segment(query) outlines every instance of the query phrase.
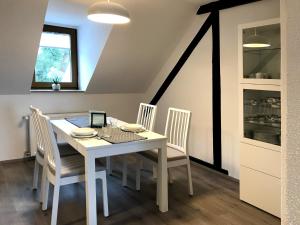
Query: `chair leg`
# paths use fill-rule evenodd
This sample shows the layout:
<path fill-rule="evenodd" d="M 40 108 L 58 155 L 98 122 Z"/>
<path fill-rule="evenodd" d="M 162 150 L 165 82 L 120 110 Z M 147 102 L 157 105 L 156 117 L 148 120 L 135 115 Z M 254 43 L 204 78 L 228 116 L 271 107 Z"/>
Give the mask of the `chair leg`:
<path fill-rule="evenodd" d="M 33 189 L 37 189 L 38 184 L 39 168 L 40 166 L 37 160 L 35 159 L 34 173 L 33 176 Z"/>
<path fill-rule="evenodd" d="M 157 177 L 157 166 L 155 165 L 154 164 L 152 168 L 153 172 L 153 179 L 156 179 Z"/>
<path fill-rule="evenodd" d="M 122 186 L 125 186 L 123 187 L 127 186 L 127 162 L 126 157 L 127 156 L 123 157 L 122 161 L 123 165 L 122 172 Z"/>
<path fill-rule="evenodd" d="M 168 173 L 169 183 L 172 184 L 174 179 L 173 175 L 173 171 L 172 173 L 170 168 L 168 168 Z"/>
<path fill-rule="evenodd" d="M 111 158 L 112 157 L 106 157 L 106 169 L 108 174 L 111 175 L 112 175 L 111 159 Z"/>
<path fill-rule="evenodd" d="M 43 198 L 45 191 L 46 175 L 47 177 L 46 170 L 45 166 L 43 166 L 42 175 L 41 185 L 40 198 L 39 196 L 40 203 L 43 203 Z"/>
<path fill-rule="evenodd" d="M 58 182 L 55 186 L 54 184 L 54 192 L 53 199 L 52 210 L 51 221 L 51 225 L 56 225 L 57 223 L 57 215 L 58 211 L 59 197 L 60 186 Z"/>
<path fill-rule="evenodd" d="M 47 177 L 46 178 L 44 182 L 43 188 L 44 190 L 43 189 L 42 204 L 42 209 L 43 211 L 47 210 L 48 206 L 48 202 L 49 188 L 49 181 Z"/>
<path fill-rule="evenodd" d="M 141 170 L 143 165 L 143 161 L 141 159 L 137 159 L 136 172 L 136 190 L 139 191 L 140 191 L 141 175 Z"/>
<path fill-rule="evenodd" d="M 192 180 L 191 171 L 190 162 L 191 161 L 187 160 L 187 173 L 188 179 L 189 191 L 189 195 L 193 196 L 193 187 Z"/>
<path fill-rule="evenodd" d="M 104 216 L 107 217 L 109 216 L 108 201 L 107 186 L 106 174 L 105 174 L 102 179 L 102 188 L 103 198 L 103 202 Z"/>

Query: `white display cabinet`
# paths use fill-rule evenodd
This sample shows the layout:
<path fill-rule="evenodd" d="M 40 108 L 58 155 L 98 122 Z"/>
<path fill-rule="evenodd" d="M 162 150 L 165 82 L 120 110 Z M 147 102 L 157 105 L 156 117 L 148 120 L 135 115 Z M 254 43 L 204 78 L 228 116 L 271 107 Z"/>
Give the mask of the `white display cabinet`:
<path fill-rule="evenodd" d="M 239 26 L 239 72 L 240 76 L 239 83 L 239 105 L 240 117 L 239 121 L 240 139 L 240 199 L 280 218 L 280 185 L 281 177 L 280 173 L 281 143 L 281 66 L 280 22 L 279 19 L 272 19 L 270 20 L 257 22 L 249 24 L 244 24 Z M 265 47 L 254 47 L 255 42 L 257 46 L 262 45 Z"/>

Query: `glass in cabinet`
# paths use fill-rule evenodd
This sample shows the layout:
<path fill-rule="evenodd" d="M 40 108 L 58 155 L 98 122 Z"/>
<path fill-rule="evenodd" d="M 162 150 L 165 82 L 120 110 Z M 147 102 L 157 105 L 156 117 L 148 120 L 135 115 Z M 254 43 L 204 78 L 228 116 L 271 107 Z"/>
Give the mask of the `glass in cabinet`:
<path fill-rule="evenodd" d="M 280 93 L 279 91 L 257 90 L 247 89 L 243 89 L 243 100 L 244 104 L 243 108 L 244 114 L 243 118 L 244 128 L 243 134 L 245 138 L 251 139 L 280 146 L 281 144 L 281 104 Z"/>
<path fill-rule="evenodd" d="M 244 28 L 242 37 L 243 39 L 243 79 L 280 79 L 281 46 L 280 43 L 280 24 L 270 24 L 272 25 L 267 25 L 248 28 Z M 258 48 L 258 42 L 261 45 Z"/>

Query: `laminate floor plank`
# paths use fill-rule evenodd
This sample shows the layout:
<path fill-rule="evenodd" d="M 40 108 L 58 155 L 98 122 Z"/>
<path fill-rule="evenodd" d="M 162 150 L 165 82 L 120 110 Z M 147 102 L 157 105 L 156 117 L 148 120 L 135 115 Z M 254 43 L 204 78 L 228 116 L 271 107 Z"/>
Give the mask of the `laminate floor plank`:
<path fill-rule="evenodd" d="M 206 168 L 192 162 L 192 172 L 194 188 L 194 197 L 188 195 L 186 171 L 184 167 L 173 170 L 175 178 L 174 183 L 169 185 L 169 211 L 166 213 L 160 213 L 155 203 L 156 199 L 156 184 L 149 171 L 143 171 L 141 181 L 141 191 L 135 191 L 135 175 L 132 165 L 128 171 L 129 176 L 127 188 L 121 187 L 121 161 L 116 157 L 113 162 L 114 168 L 114 172 L 112 176 L 108 176 L 108 192 L 110 217 L 104 218 L 103 213 L 101 187 L 101 182 L 97 180 L 97 198 L 98 224 L 109 225 L 279 225 L 281 220 L 252 206 L 239 200 L 239 185 L 237 181 L 229 177 Z M 50 189 L 48 209 L 46 212 L 41 211 L 41 206 L 38 201 L 39 191 L 32 191 L 32 181 L 34 161 L 28 161 L 0 164 L 0 225 L 45 225 L 50 224 L 52 195 L 53 189 L 50 184 Z M 58 214 L 58 224 L 65 225 L 84 225 L 86 221 L 85 212 L 85 183 L 61 186 Z"/>

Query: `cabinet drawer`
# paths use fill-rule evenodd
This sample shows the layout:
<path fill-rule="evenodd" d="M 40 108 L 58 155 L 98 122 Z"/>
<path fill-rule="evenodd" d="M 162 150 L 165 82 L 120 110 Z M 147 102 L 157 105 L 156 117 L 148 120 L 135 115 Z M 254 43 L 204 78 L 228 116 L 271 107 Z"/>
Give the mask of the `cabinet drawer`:
<path fill-rule="evenodd" d="M 257 207 L 278 217 L 280 217 L 280 206 L 281 196 L 280 183 L 280 179 L 265 174 L 245 167 L 241 166 L 240 177 L 240 199 Z"/>
<path fill-rule="evenodd" d="M 251 145 L 243 143 L 240 143 L 240 164 L 243 166 L 247 167 L 269 174 L 278 178 L 282 177 L 281 176 L 281 153 L 277 151 L 274 151 L 267 149 Z"/>

